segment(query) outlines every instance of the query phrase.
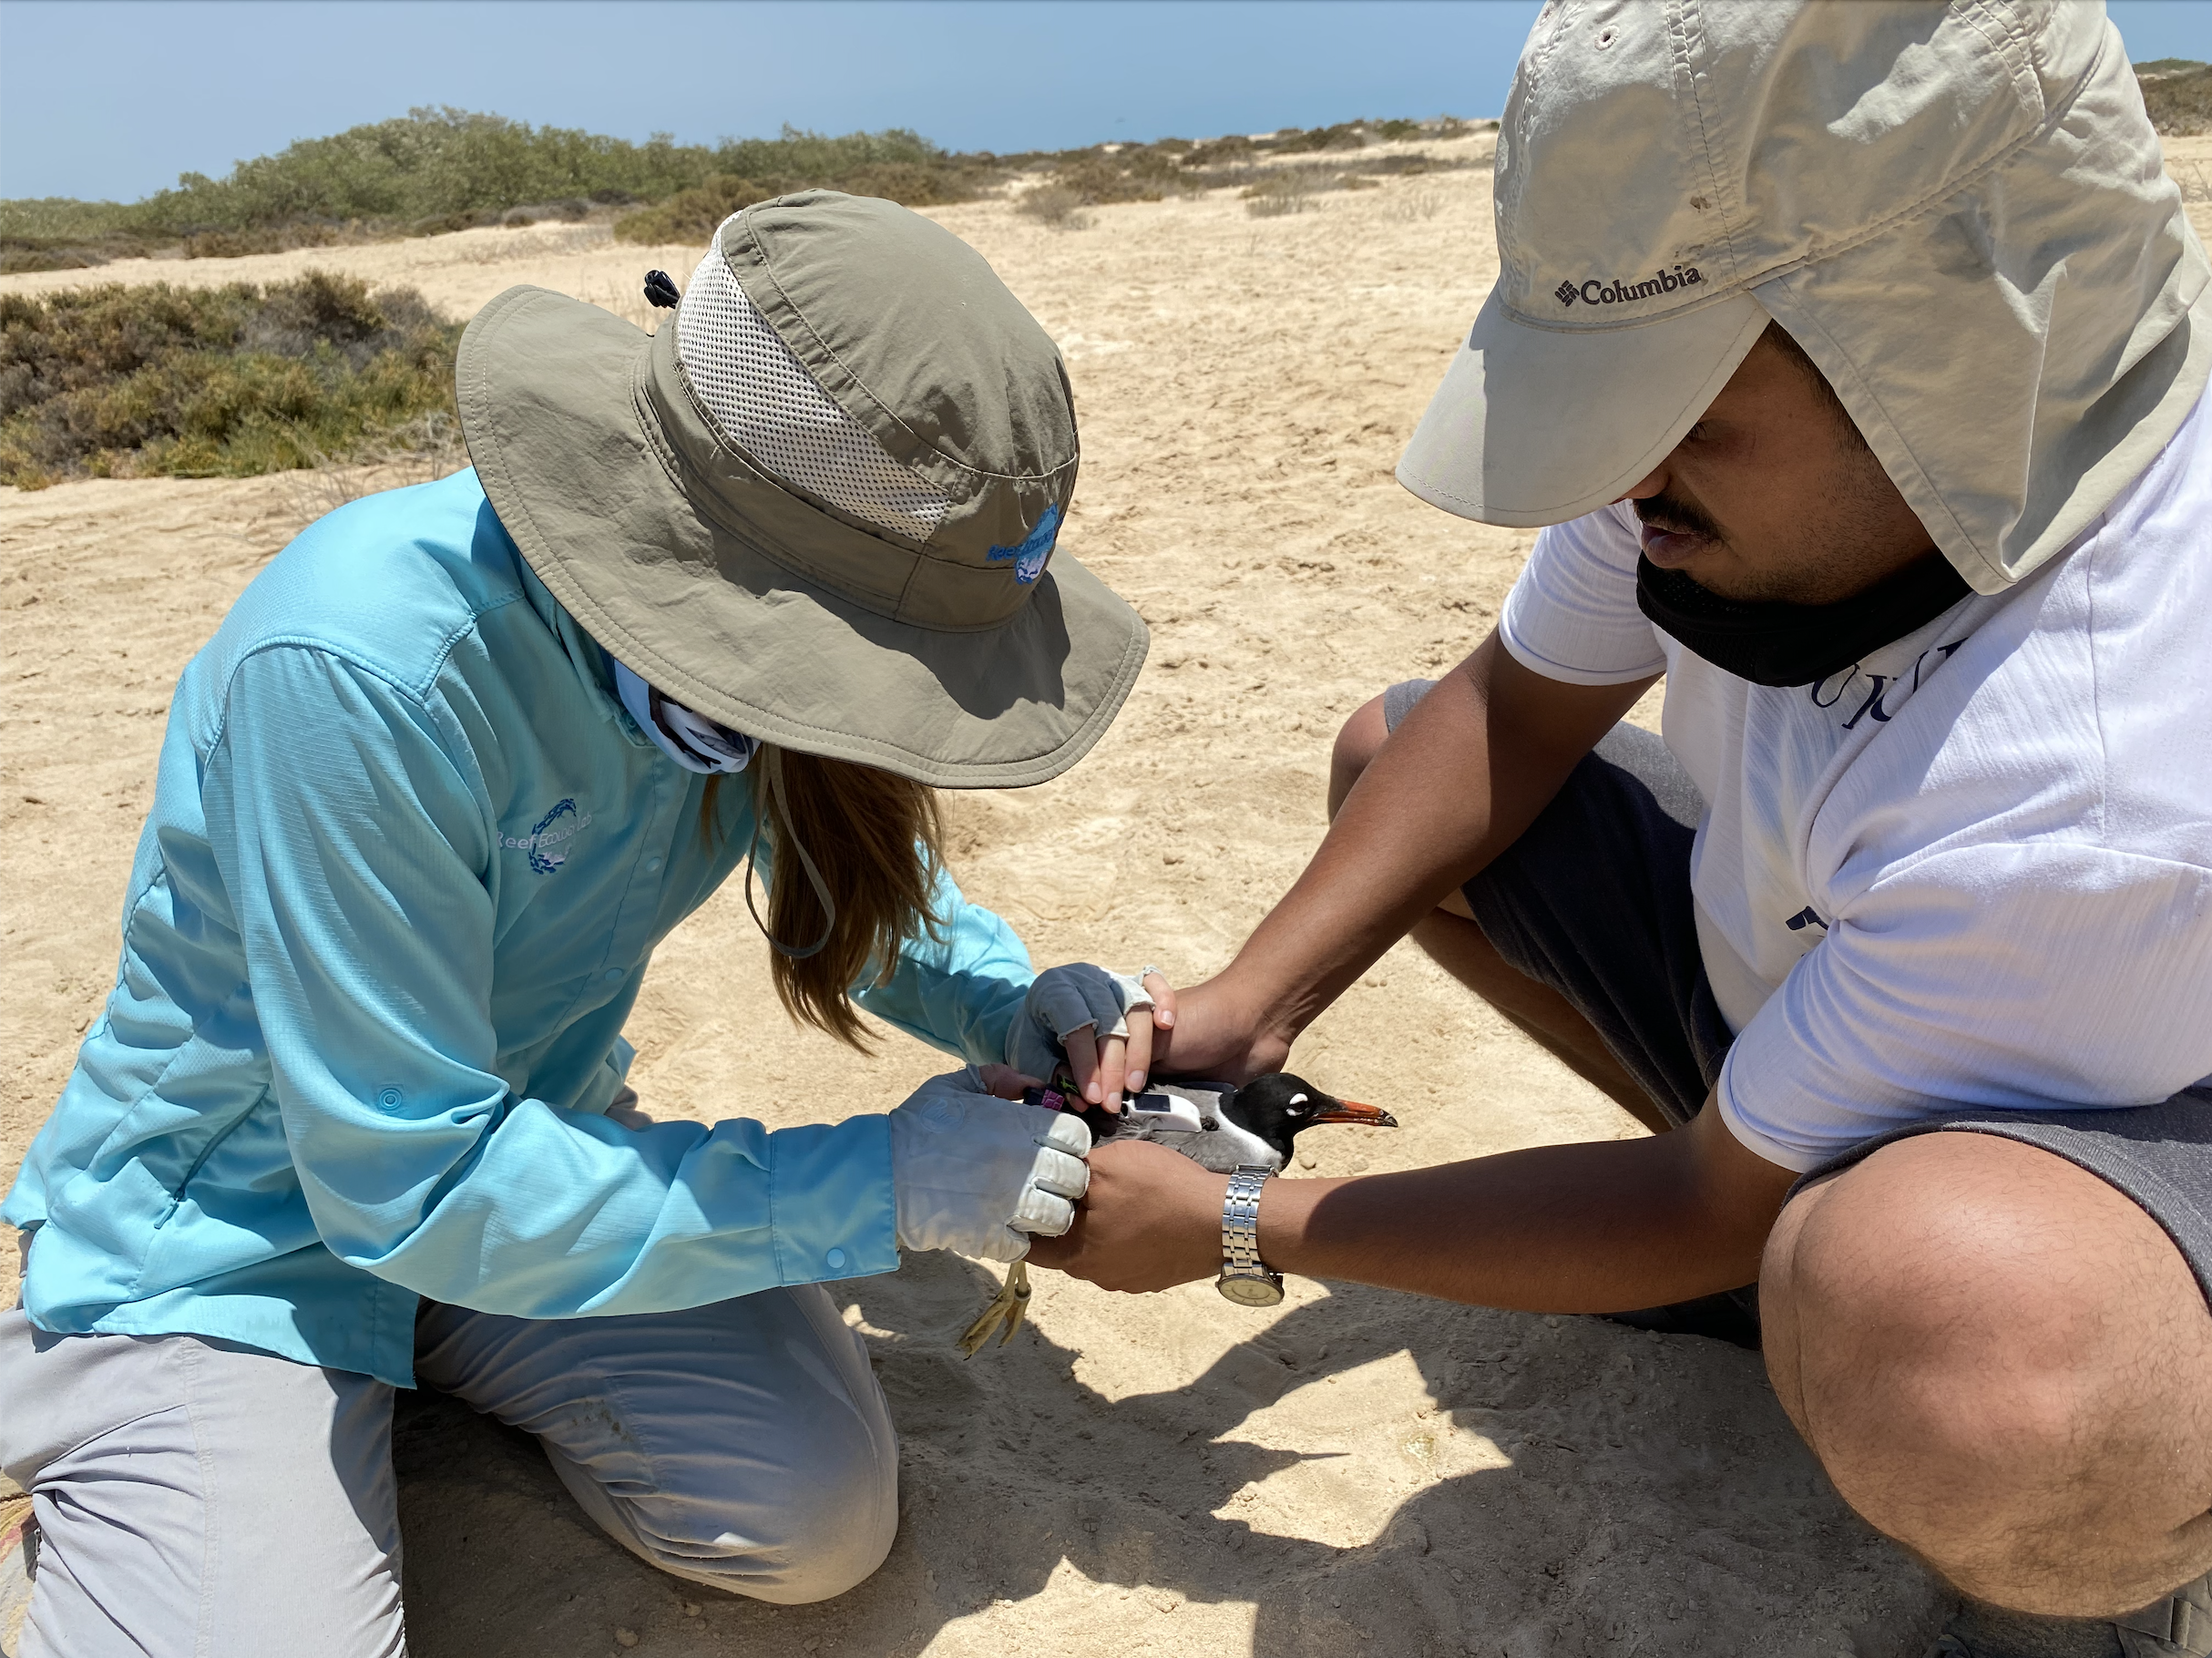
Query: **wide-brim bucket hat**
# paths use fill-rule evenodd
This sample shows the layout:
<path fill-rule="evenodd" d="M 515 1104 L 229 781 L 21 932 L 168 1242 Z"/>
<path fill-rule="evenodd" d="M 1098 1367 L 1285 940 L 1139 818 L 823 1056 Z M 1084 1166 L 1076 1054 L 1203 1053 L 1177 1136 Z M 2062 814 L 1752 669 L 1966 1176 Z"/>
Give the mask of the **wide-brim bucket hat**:
<path fill-rule="evenodd" d="M 1047 781 L 1078 762 L 1110 725 L 1142 666 L 1148 632 L 1133 610 L 1055 543 L 1069 509 L 1080 458 L 1071 394 L 1058 348 L 974 250 L 936 223 L 888 201 L 814 190 L 753 206 L 725 220 L 674 313 L 655 333 L 565 295 L 525 285 L 497 295 L 466 327 L 457 360 L 457 399 L 470 455 L 493 507 L 535 573 L 599 644 L 665 695 L 727 727 L 791 749 L 878 767 L 939 787 L 1012 787 Z"/>
<path fill-rule="evenodd" d="M 1547 8 L 1524 48 L 1500 133 L 1494 183 L 1500 277 L 1400 461 L 1400 481 L 1429 503 L 1487 523 L 1529 527 L 1562 522 L 1613 502 L 1657 467 L 1718 393 L 1771 321 L 1780 323 L 1818 367 L 1940 550 L 1977 591 L 2001 592 L 2075 539 L 2179 428 L 2212 374 L 2212 274 L 2163 159 L 2118 32 L 2088 0 L 1951 0 L 1951 5 L 1844 4 L 1818 0 L 1632 0 Z"/>

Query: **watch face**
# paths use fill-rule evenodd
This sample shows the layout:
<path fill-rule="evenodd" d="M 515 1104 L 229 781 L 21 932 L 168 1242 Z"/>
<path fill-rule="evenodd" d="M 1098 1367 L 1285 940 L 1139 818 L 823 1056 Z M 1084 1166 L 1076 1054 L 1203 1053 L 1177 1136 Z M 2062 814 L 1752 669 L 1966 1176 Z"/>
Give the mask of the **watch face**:
<path fill-rule="evenodd" d="M 1250 1307 L 1270 1306 L 1281 1302 L 1285 1295 L 1280 1283 L 1268 1276 L 1224 1274 L 1217 1282 L 1217 1288 L 1222 1295 L 1234 1303 Z"/>

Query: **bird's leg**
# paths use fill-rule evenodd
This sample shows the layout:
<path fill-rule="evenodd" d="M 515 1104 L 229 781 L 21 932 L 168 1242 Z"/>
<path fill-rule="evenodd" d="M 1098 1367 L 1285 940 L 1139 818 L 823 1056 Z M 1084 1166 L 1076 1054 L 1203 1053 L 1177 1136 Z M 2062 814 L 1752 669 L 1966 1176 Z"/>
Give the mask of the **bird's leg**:
<path fill-rule="evenodd" d="M 1012 1263 L 1001 1296 L 1011 1295 L 1011 1305 L 1005 1315 L 1004 1328 L 1000 1337 L 1000 1346 L 1009 1343 L 1024 1321 L 1032 1293 L 1026 1268 L 1026 1260 Z"/>
<path fill-rule="evenodd" d="M 998 1330 L 1000 1346 L 1009 1342 L 1024 1320 L 1031 1292 L 1024 1261 L 1019 1260 L 1010 1264 L 1006 1280 L 994 1298 L 962 1335 L 958 1343 L 965 1356 L 971 1357 Z"/>

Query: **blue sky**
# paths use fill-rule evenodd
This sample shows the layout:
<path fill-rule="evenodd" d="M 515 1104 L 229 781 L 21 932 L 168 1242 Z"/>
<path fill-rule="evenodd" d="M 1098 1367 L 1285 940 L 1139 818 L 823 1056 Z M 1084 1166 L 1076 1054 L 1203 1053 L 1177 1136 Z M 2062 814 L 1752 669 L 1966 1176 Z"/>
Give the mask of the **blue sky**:
<path fill-rule="evenodd" d="M 236 160 L 424 105 L 446 104 L 640 139 L 661 128 L 686 141 L 772 134 L 785 123 L 828 131 L 907 125 L 952 148 L 1008 150 L 1319 125 L 1360 116 L 1496 115 L 1537 0 L 861 0 L 837 4 L 567 0 L 66 0 L 0 2 L 0 197 L 57 195 L 133 200 L 192 169 L 220 176 Z M 2112 7 L 2135 57 L 2212 56 L 2212 0 L 2122 0 Z"/>

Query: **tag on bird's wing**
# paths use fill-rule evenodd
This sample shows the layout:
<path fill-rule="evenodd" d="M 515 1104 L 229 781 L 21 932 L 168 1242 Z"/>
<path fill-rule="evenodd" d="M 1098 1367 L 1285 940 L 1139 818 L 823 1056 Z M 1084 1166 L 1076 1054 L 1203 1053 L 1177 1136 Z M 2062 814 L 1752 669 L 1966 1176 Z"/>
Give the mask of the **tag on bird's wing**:
<path fill-rule="evenodd" d="M 1124 1111 L 1132 1115 L 1133 1127 L 1141 1123 L 1152 1129 L 1197 1133 L 1204 1131 L 1206 1115 L 1193 1100 L 1176 1093 L 1162 1090 L 1141 1093 L 1124 1101 Z"/>
<path fill-rule="evenodd" d="M 1237 1091 L 1234 1084 L 1214 1081 L 1182 1081 L 1126 1098 L 1121 1112 L 1112 1114 L 1086 1102 L 1064 1067 L 1047 1086 L 1024 1090 L 1023 1103 L 1078 1115 L 1091 1128 L 1095 1139 L 1102 1141 L 1121 1133 L 1202 1133 L 1216 1130 L 1222 1107 Z"/>

